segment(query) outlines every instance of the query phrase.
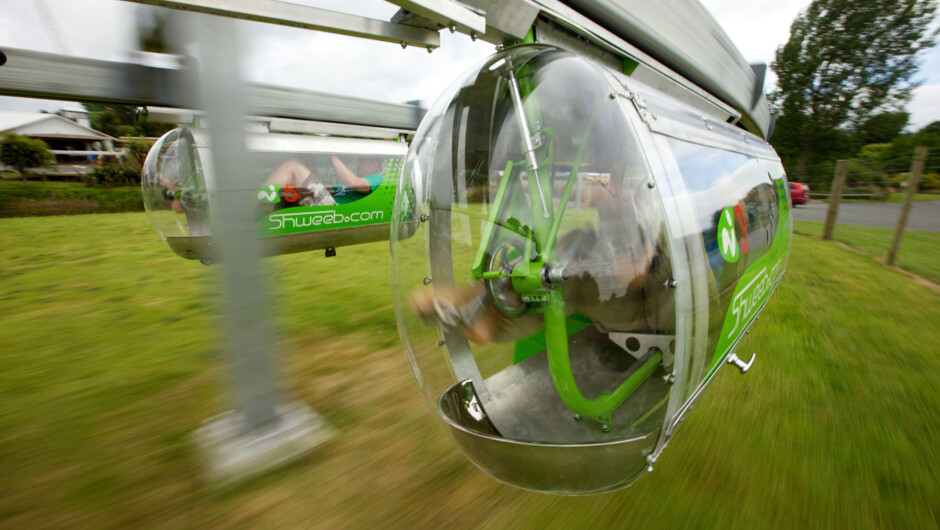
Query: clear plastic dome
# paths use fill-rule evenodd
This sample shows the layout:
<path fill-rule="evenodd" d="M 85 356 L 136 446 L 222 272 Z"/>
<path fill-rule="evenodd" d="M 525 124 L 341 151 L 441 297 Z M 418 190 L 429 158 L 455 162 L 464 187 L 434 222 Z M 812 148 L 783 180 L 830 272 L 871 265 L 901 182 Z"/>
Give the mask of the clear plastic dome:
<path fill-rule="evenodd" d="M 196 143 L 190 130 L 185 128 L 178 128 L 167 133 L 152 146 L 144 163 L 141 180 L 144 205 L 153 226 L 160 236 L 168 242 L 177 239 L 189 240 L 209 235 L 209 205 L 205 174 Z"/>
<path fill-rule="evenodd" d="M 614 98 L 610 79 L 588 62 L 569 53 L 545 46 L 520 46 L 499 53 L 458 81 L 427 115 L 407 154 L 393 225 L 392 254 L 398 324 L 419 385 L 430 406 L 470 459 L 497 479 L 523 488 L 560 493 L 600 492 L 626 486 L 646 469 L 664 425 L 674 356 L 676 313 L 672 262 L 667 246 L 663 207 L 648 164 L 631 125 L 630 108 L 624 98 Z"/>
<path fill-rule="evenodd" d="M 258 234 L 264 238 L 265 252 L 272 254 L 298 252 L 387 240 L 400 170 L 407 147 L 403 142 L 356 138 L 326 137 L 297 134 L 254 133 L 245 135 L 249 162 L 247 170 L 254 184 L 239 190 L 256 208 Z M 174 252 L 183 257 L 211 262 L 216 256 L 209 223 L 211 200 L 227 176 L 215 176 L 211 162 L 213 157 L 208 131 L 182 128 L 168 132 L 154 144 L 145 162 L 142 175 L 144 204 L 155 229 Z"/>

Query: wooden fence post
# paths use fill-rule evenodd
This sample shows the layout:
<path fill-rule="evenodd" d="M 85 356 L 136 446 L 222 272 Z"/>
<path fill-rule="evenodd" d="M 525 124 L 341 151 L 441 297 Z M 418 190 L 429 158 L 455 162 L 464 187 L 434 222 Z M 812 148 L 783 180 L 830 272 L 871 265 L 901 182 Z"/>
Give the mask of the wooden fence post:
<path fill-rule="evenodd" d="M 896 259 L 902 237 L 905 230 L 910 208 L 919 185 L 920 178 L 925 166 L 928 150 L 927 146 L 918 146 L 915 150 L 912 166 L 904 201 L 899 218 L 892 243 L 886 261 L 888 265 L 893 265 Z"/>
<path fill-rule="evenodd" d="M 824 240 L 831 240 L 832 237 L 845 180 L 849 169 L 849 160 L 838 160 L 832 186 L 829 204 L 824 228 L 823 237 Z"/>

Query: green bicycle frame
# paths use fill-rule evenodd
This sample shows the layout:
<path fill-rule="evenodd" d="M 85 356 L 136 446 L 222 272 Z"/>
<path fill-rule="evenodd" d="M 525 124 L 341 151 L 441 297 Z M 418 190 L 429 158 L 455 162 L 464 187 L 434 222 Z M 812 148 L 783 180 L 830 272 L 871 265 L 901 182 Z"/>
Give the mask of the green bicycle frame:
<path fill-rule="evenodd" d="M 541 122 L 539 105 L 529 79 L 516 80 L 511 63 L 508 67 L 510 89 L 526 157 L 524 161 L 507 162 L 481 242 L 475 257 L 472 273 L 474 278 L 486 280 L 509 277 L 513 287 L 530 307 L 529 311 L 543 313 L 548 364 L 553 383 L 561 399 L 575 414 L 592 419 L 609 428 L 613 412 L 653 373 L 662 360 L 662 352 L 656 352 L 611 393 L 603 393 L 591 400 L 583 396 L 574 378 L 569 357 L 567 326 L 564 301 L 560 285 L 544 285 L 542 277 L 543 267 L 558 260 L 558 235 L 568 200 L 572 192 L 600 105 L 596 104 L 582 135 L 579 149 L 573 162 L 559 206 L 555 208 L 551 199 L 552 181 L 548 169 L 554 162 L 554 131 L 548 128 L 531 129 Z M 513 186 L 522 187 L 521 174 L 525 175 L 530 197 L 529 201 L 532 229 L 519 231 L 525 240 L 523 259 L 513 267 L 511 272 L 485 270 L 487 254 L 494 249 L 500 221 L 508 210 Z M 543 158 L 539 159 L 533 144 L 534 134 L 549 138 L 547 147 L 542 143 Z M 528 97 L 523 100 L 522 89 Z"/>

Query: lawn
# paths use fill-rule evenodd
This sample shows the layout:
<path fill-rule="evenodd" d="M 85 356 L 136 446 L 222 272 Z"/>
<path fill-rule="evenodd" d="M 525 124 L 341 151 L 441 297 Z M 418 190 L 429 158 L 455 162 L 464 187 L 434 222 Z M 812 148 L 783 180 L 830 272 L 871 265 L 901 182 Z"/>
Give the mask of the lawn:
<path fill-rule="evenodd" d="M 102 187 L 90 187 L 78 182 L 66 182 L 30 180 L 25 183 L 18 179 L 9 179 L 5 178 L 0 181 L 0 217 L 38 216 L 113 212 L 143 211 L 143 206 L 140 187 L 135 185 L 106 188 Z"/>
<path fill-rule="evenodd" d="M 940 193 L 934 192 L 929 193 L 916 193 L 913 199 L 913 202 L 928 202 L 940 200 Z M 890 192 L 888 196 L 888 202 L 897 203 L 903 203 L 906 193 L 902 192 Z M 863 198 L 843 197 L 839 202 L 872 202 L 872 200 L 867 198 Z M 822 202 L 828 202 L 828 197 L 819 197 L 812 199 Z"/>
<path fill-rule="evenodd" d="M 757 352 L 757 362 L 747 375 L 723 369 L 668 447 L 653 472 L 626 490 L 606 495 L 564 498 L 526 492 L 496 483 L 465 460 L 434 421 L 414 381 L 395 329 L 385 243 L 339 249 L 335 259 L 318 252 L 267 259 L 285 394 L 313 406 L 340 435 L 304 461 L 233 490 L 218 493 L 203 486 L 189 436 L 201 421 L 230 407 L 214 269 L 175 257 L 158 239 L 142 213 L 0 219 L 0 423 L 0 528 L 122 527 L 383 528 L 937 528 L 940 519 L 940 293 L 857 252 L 804 235 L 795 235 L 787 276 L 738 352 Z"/>
<path fill-rule="evenodd" d="M 927 231 L 905 230 L 895 264 L 935 283 L 940 285 L 940 233 Z M 833 239 L 859 250 L 884 263 L 893 240 L 894 229 L 890 228 L 860 226 L 837 224 L 833 233 Z M 805 221 L 796 221 L 794 229 L 797 233 L 819 237 L 822 236 L 824 224 L 819 222 Z"/>
<path fill-rule="evenodd" d="M 915 193 L 913 200 L 915 202 L 927 202 L 940 200 L 940 193 L 934 192 L 932 193 Z M 889 193 L 889 202 L 898 203 L 903 203 L 906 193 L 900 192 Z"/>

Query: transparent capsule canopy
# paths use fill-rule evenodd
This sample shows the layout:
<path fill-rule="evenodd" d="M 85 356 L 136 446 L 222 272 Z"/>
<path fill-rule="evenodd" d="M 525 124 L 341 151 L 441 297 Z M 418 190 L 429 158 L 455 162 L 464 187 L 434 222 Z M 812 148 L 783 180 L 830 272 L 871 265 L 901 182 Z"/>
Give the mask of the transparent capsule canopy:
<path fill-rule="evenodd" d="M 151 147 L 142 169 L 142 192 L 145 209 L 154 228 L 164 239 L 176 237 L 204 236 L 209 234 L 208 219 L 208 190 L 206 185 L 205 174 L 194 138 L 190 129 L 179 128 L 166 133 Z"/>
<path fill-rule="evenodd" d="M 358 138 L 327 137 L 297 134 L 251 133 L 246 135 L 251 183 L 244 190 L 246 203 L 254 202 L 258 224 L 247 229 L 263 236 L 266 252 L 273 254 L 296 252 L 387 240 L 400 170 L 407 147 L 403 142 Z M 211 164 L 213 155 L 207 130 L 180 128 L 169 132 L 155 143 L 145 161 L 142 173 L 142 189 L 145 208 L 155 229 L 173 250 L 182 257 L 212 261 L 214 256 L 210 221 L 211 199 L 226 176 L 216 175 Z"/>
<path fill-rule="evenodd" d="M 497 479 L 526 489 L 571 494 L 605 491 L 627 486 L 646 469 L 665 422 L 675 350 L 676 306 L 662 200 L 634 130 L 625 98 L 613 98 L 610 79 L 590 63 L 567 52 L 544 46 L 519 46 L 497 54 L 455 84 L 427 115 L 406 156 L 392 236 L 392 256 L 398 324 L 418 383 L 430 407 L 469 458 Z"/>

